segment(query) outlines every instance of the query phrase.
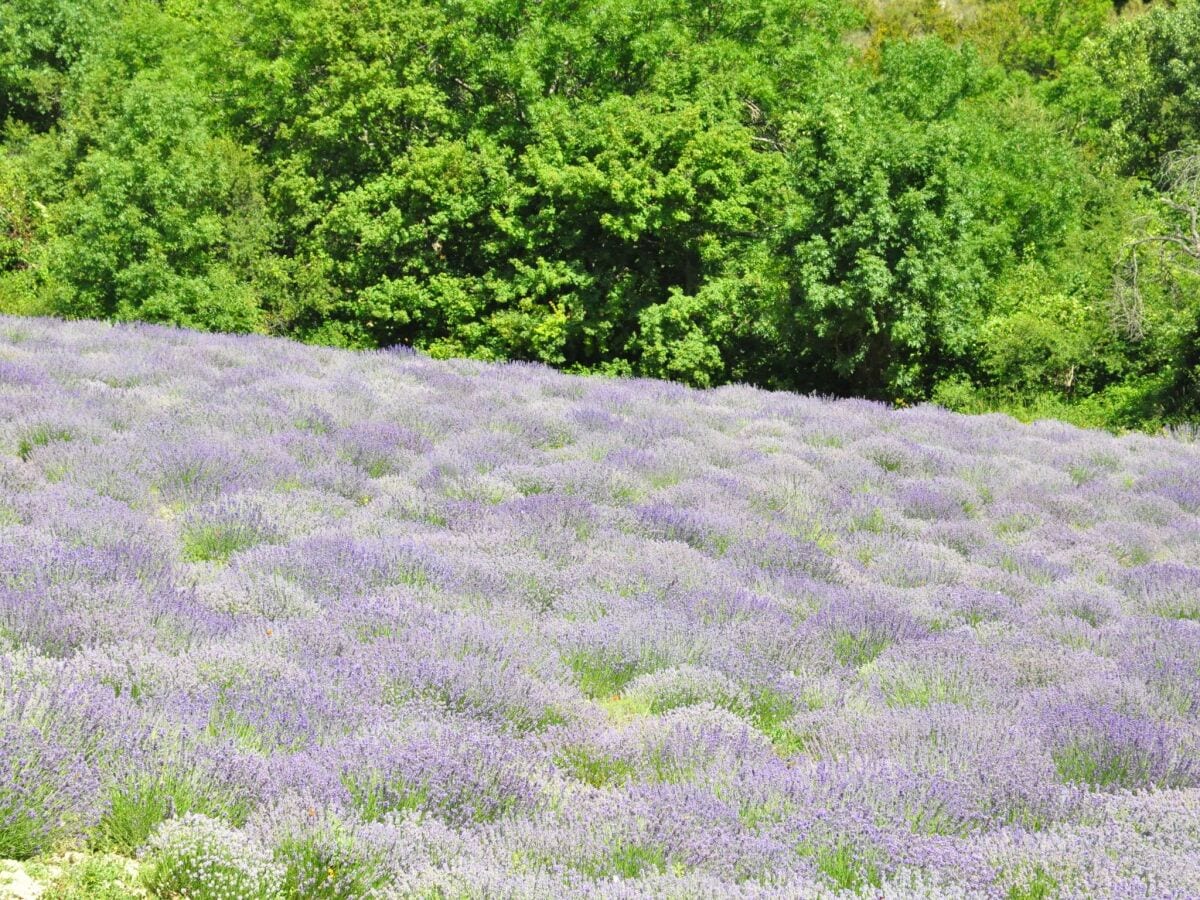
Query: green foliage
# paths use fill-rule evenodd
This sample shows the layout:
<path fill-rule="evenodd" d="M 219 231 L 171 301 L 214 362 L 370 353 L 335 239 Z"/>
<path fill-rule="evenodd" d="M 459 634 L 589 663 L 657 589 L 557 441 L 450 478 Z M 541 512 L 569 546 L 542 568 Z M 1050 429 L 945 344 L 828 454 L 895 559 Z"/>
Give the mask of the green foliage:
<path fill-rule="evenodd" d="M 203 774 L 196 772 L 162 772 L 152 775 L 137 776 L 110 787 L 107 807 L 101 819 L 91 833 L 91 844 L 95 849 L 128 855 L 133 854 L 144 845 L 157 826 L 168 820 L 192 813 L 218 818 L 236 825 L 242 824 L 249 811 L 249 801 L 215 789 L 204 783 Z"/>
<path fill-rule="evenodd" d="M 40 425 L 31 429 L 19 437 L 17 443 L 17 457 L 27 462 L 37 448 L 46 446 L 54 442 L 69 441 L 73 439 L 73 434 L 68 430 L 45 425 Z"/>
<path fill-rule="evenodd" d="M 598 753 L 584 746 L 566 748 L 556 759 L 554 763 L 575 778 L 597 788 L 622 783 L 633 778 L 637 770 L 632 762 Z"/>
<path fill-rule="evenodd" d="M 835 890 L 858 892 L 870 887 L 879 887 L 882 882 L 882 872 L 869 851 L 863 851 L 842 839 L 837 839 L 829 843 L 815 842 L 803 844 L 798 848 L 801 855 L 811 858 L 816 868 L 830 883 Z"/>
<path fill-rule="evenodd" d="M 1010 68 L 1040 75 L 1051 73 L 1070 63 L 1086 40 L 1096 35 L 1121 12 L 1128 16 L 1140 11 L 1143 4 L 1097 0 L 930 0 L 860 0 L 871 26 L 866 37 L 868 52 L 875 53 L 882 44 L 897 38 L 909 39 L 923 35 L 936 35 L 947 41 L 968 40 L 990 58 Z"/>
<path fill-rule="evenodd" d="M 1089 394 L 1098 367 L 1104 364 L 1106 346 L 1114 342 L 1115 336 L 1106 326 L 1103 313 L 1079 295 L 1039 292 L 1036 276 L 1018 285 L 1022 294 L 995 311 L 982 325 L 979 336 L 981 345 L 980 368 L 992 383 L 1002 384 L 1017 393 L 1035 395 L 1040 392 L 1060 392 L 1067 396 L 1080 390 Z"/>
<path fill-rule="evenodd" d="M 1179 417 L 1188 417 L 1192 422 L 1200 420 L 1200 309 L 1197 309 L 1182 326 L 1179 346 L 1172 363 L 1170 380 L 1164 392 L 1166 406 L 1178 411 Z"/>
<path fill-rule="evenodd" d="M 182 536 L 182 555 L 185 560 L 225 562 L 235 553 L 254 546 L 261 542 L 261 536 L 251 529 L 239 524 L 220 523 L 197 526 L 186 530 Z"/>
<path fill-rule="evenodd" d="M 888 637 L 867 632 L 860 633 L 843 630 L 835 633 L 833 643 L 833 653 L 838 662 L 844 665 L 857 668 L 869 663 L 881 654 L 892 642 Z"/>
<path fill-rule="evenodd" d="M 1178 780 L 1169 772 L 1155 774 L 1153 761 L 1146 751 L 1132 747 L 1112 748 L 1093 741 L 1083 740 L 1069 743 L 1052 751 L 1052 756 L 1061 779 L 1066 782 L 1081 784 L 1100 789 L 1128 788 L 1135 789 L 1150 784 L 1160 787 L 1173 786 Z"/>
<path fill-rule="evenodd" d="M 1164 152 L 1195 142 L 1200 3 L 1155 6 L 1099 0 L 746 0 L 716 5 L 689 0 L 548 0 L 304 2 L 11 0 L 0 28 L 0 311 L 159 321 L 207 329 L 285 333 L 320 344 L 368 348 L 406 342 L 436 356 L 535 360 L 574 371 L 667 378 L 705 387 L 739 380 L 776 388 L 1037 414 L 1044 411 L 1094 425 L 1151 427 L 1197 413 L 1200 314 L 1152 272 L 1146 298 L 1151 330 L 1133 339 L 1113 309 L 1113 265 L 1155 197 L 1146 187 Z"/>
<path fill-rule="evenodd" d="M 28 133 L 14 130 L 8 143 L 12 148 L 21 147 L 25 153 L 0 153 L 0 313 L 21 315 L 43 313 L 45 309 L 38 296 L 43 280 L 45 248 L 51 233 L 48 208 L 36 198 L 36 183 L 31 171 L 35 164 L 29 146 L 34 141 Z"/>
<path fill-rule="evenodd" d="M 1007 895 L 1008 900 L 1047 900 L 1059 896 L 1059 883 L 1055 877 L 1039 865 L 1028 876 L 1026 881 L 1010 886 Z"/>
<path fill-rule="evenodd" d="M 1102 33 L 1086 45 L 1077 64 L 1066 71 L 1061 82 L 1053 86 L 1054 98 L 1073 119 L 1074 126 L 1122 169 L 1144 176 L 1153 176 L 1166 153 L 1200 139 L 1200 123 L 1194 113 L 1200 101 L 1200 1 L 1184 0 L 1175 4 L 1158 4 L 1147 14 Z"/>
<path fill-rule="evenodd" d="M 613 660 L 601 653 L 580 651 L 570 655 L 565 661 L 575 673 L 581 691 L 590 698 L 613 698 L 634 678 L 646 670 L 635 662 L 619 661 Z"/>
<path fill-rule="evenodd" d="M 47 900 L 125 900 L 145 896 L 130 868 L 130 861 L 122 857 L 106 855 L 89 855 L 68 862 L 61 871 L 47 886 L 41 896 Z"/>
<path fill-rule="evenodd" d="M 44 825 L 33 816 L 22 810 L 15 810 L 5 806 L 0 808 L 5 817 L 3 825 L 0 829 L 0 851 L 5 859 L 27 859 L 44 849 Z"/>
<path fill-rule="evenodd" d="M 804 737 L 791 728 L 788 723 L 797 712 L 795 703 L 789 697 L 767 687 L 752 698 L 747 711 L 747 719 L 770 740 L 781 756 L 792 756 L 806 748 Z"/>
<path fill-rule="evenodd" d="M 786 262 L 787 296 L 776 307 L 783 347 L 800 371 L 774 378 L 779 385 L 892 399 L 921 395 L 926 366 L 946 352 L 961 353 L 964 349 L 955 332 L 975 314 L 983 298 L 977 289 L 986 275 L 985 262 L 969 250 L 964 226 L 971 221 L 971 199 L 953 170 L 966 160 L 956 119 L 957 107 L 982 77 L 971 59 L 931 41 L 915 45 L 896 45 L 884 57 L 884 72 L 873 83 L 860 76 L 837 81 L 823 103 L 795 117 L 787 128 L 796 185 L 806 185 L 806 216 L 795 221 L 778 252 Z"/>
<path fill-rule="evenodd" d="M 649 874 L 666 872 L 667 860 L 665 852 L 661 847 L 629 843 L 622 843 L 615 847 L 605 856 L 585 861 L 579 868 L 591 879 L 634 879 L 641 878 Z"/>
<path fill-rule="evenodd" d="M 108 108 L 94 111 L 104 123 L 88 135 L 87 149 L 71 160 L 72 176 L 64 187 L 65 196 L 56 209 L 56 236 L 49 248 L 53 309 L 68 315 L 156 321 L 228 331 L 260 330 L 265 322 L 254 281 L 270 231 L 258 185 L 259 175 L 248 152 L 226 137 L 217 136 L 205 118 L 201 89 L 177 73 L 142 72 L 117 88 Z M 97 83 L 97 92 L 111 86 Z"/>
<path fill-rule="evenodd" d="M 0 24 L 0 122 L 22 122 L 43 131 L 55 122 L 70 91 L 72 72 L 106 22 L 119 15 L 120 0 L 6 0 L 3 20 Z"/>

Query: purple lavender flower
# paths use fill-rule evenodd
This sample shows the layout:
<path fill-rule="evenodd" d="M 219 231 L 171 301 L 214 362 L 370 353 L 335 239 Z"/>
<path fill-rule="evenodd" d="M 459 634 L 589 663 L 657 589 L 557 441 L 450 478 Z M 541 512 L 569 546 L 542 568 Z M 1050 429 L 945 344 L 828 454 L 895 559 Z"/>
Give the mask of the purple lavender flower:
<path fill-rule="evenodd" d="M 1200 579 L 1200 445 L 1139 435 L 1117 437 L 1067 426 L 766 392 L 739 385 L 703 392 L 651 381 L 575 378 L 538 366 L 438 360 L 406 352 L 350 353 L 259 337 L 200 335 L 163 327 L 0 319 L 0 855 L 26 856 L 87 848 L 141 856 L 156 890 L 191 896 L 811 897 L 849 891 L 878 897 L 1200 896 Z"/>
<path fill-rule="evenodd" d="M 538 806 L 539 797 L 529 761 L 516 742 L 452 724 L 435 728 L 421 727 L 394 732 L 380 731 L 345 744 L 338 755 L 342 782 L 355 811 L 368 821 L 411 810 L 429 813 L 454 824 L 487 822 Z"/>
<path fill-rule="evenodd" d="M 1096 704 L 1052 705 L 1044 714 L 1045 739 L 1063 780 L 1087 785 L 1100 790 L 1192 787 L 1200 785 L 1200 760 L 1195 743 L 1184 731 L 1172 725 Z"/>
<path fill-rule="evenodd" d="M 22 859 L 77 842 L 97 820 L 98 778 L 78 749 L 56 743 L 36 729 L 10 724 L 0 728 L 0 852 L 4 857 Z"/>

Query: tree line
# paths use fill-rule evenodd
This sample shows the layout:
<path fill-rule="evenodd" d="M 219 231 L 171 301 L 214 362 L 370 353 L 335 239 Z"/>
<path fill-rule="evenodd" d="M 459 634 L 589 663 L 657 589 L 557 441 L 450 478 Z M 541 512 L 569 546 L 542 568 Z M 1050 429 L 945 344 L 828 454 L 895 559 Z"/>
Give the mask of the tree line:
<path fill-rule="evenodd" d="M 737 381 L 785 389 L 1065 418 L 1089 425 L 1151 428 L 1200 415 L 1200 1 L 1146 3 L 1081 0 L 546 0 L 4 0 L 0 5 L 0 312 L 136 319 L 224 331 L 266 331 L 349 348 L 410 344 L 434 355 L 541 361 L 570 371 L 663 377 L 701 386 Z"/>

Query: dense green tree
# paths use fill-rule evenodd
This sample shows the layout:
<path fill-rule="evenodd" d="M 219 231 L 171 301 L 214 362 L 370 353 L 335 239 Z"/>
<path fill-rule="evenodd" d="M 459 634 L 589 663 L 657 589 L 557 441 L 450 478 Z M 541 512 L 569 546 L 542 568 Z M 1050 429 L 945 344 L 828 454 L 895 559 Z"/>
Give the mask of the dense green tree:
<path fill-rule="evenodd" d="M 966 41 L 977 47 L 986 58 L 1001 63 L 1010 69 L 1038 75 L 1052 74 L 1070 64 L 1088 39 L 1102 33 L 1104 27 L 1120 16 L 1131 18 L 1145 9 L 1146 0 L 978 0 L 856 0 L 868 18 L 868 29 L 861 37 L 871 54 L 890 41 L 934 34 L 951 44 Z"/>
<path fill-rule="evenodd" d="M 265 330 L 355 348 L 408 343 L 435 355 L 536 360 L 576 371 L 646 375 L 705 385 L 734 381 L 911 403 L 932 397 L 963 409 L 1047 410 L 1089 423 L 1150 424 L 1196 411 L 1197 286 L 1156 257 L 1140 269 L 1145 328 L 1131 331 L 1121 273 L 1131 246 L 1165 223 L 1175 193 L 1153 180 L 1163 155 L 1196 139 L 1198 0 L 1162 6 L 1138 18 L 1142 3 L 976 0 L 947 4 L 917 0 L 631 0 L 619 4 L 589 0 L 270 0 L 6 0 L 0 18 L 0 310 L 144 319 L 226 330 Z"/>
<path fill-rule="evenodd" d="M 836 41 L 847 13 L 834 3 L 748 3 L 734 13 L 695 3 L 645 2 L 619 5 L 549 4 L 535 16 L 518 4 L 371 4 L 353 10 L 329 2 L 286 24 L 291 42 L 276 41 L 270 24 L 248 20 L 245 37 L 232 42 L 251 49 L 225 65 L 273 110 L 271 126 L 258 124 L 256 109 L 234 112 L 233 125 L 257 141 L 270 168 L 277 210 L 307 267 L 325 273 L 335 299 L 299 327 L 315 337 L 358 344 L 411 342 L 437 353 L 538 359 L 560 365 L 668 375 L 702 384 L 731 377 L 729 331 L 707 321 L 716 297 L 738 303 L 736 288 L 786 198 L 783 156 L 751 121 L 786 88 L 798 90 L 825 60 L 846 57 Z"/>
<path fill-rule="evenodd" d="M 1156 172 L 1165 154 L 1200 138 L 1200 1 L 1182 0 L 1177 4 L 1159 4 L 1149 14 L 1118 25 L 1089 42 L 1081 58 L 1051 90 L 1057 104 L 1070 114 L 1079 135 L 1098 147 L 1123 170 L 1150 178 Z"/>
<path fill-rule="evenodd" d="M 63 152 L 64 180 L 52 212 L 55 236 L 48 245 L 48 289 L 54 310 L 70 315 L 140 319 L 231 331 L 260 330 L 265 322 L 263 274 L 269 269 L 270 222 L 252 152 L 218 131 L 202 84 L 185 50 L 190 34 L 155 8 L 145 7 L 130 13 L 77 74 L 78 86 L 58 136 Z"/>
<path fill-rule="evenodd" d="M 33 313 L 45 311 L 38 304 L 43 257 L 49 229 L 47 207 L 33 197 L 29 189 L 29 178 L 22 157 L 15 156 L 0 156 L 0 309 L 21 313 Z"/>
<path fill-rule="evenodd" d="M 936 381 L 955 372 L 977 372 L 981 324 L 996 310 L 999 283 L 1022 266 L 1048 265 L 1092 216 L 1088 208 L 1101 200 L 1079 154 L 1056 134 L 1055 124 L 1023 90 L 1010 91 L 997 72 L 981 64 L 969 48 L 956 52 L 934 38 L 886 47 L 878 74 L 855 93 L 842 85 L 791 123 L 795 185 L 806 195 L 811 213 L 796 222 L 786 246 L 789 295 L 782 306 L 784 342 L 803 375 L 779 378 L 781 385 L 910 401 L 926 397 Z"/>
<path fill-rule="evenodd" d="M 1115 320 L 1131 338 L 1159 348 L 1164 357 L 1155 368 L 1163 375 L 1160 406 L 1175 416 L 1200 414 L 1200 356 L 1196 355 L 1200 337 L 1200 145 L 1192 145 L 1165 155 L 1156 183 L 1161 192 L 1148 213 L 1140 218 L 1122 251 L 1114 297 Z"/>
<path fill-rule="evenodd" d="M 21 122 L 43 131 L 55 123 L 61 111 L 64 97 L 70 90 L 70 73 L 87 53 L 99 34 L 120 15 L 120 0 L 5 0 L 0 14 L 0 125 L 9 122 Z"/>

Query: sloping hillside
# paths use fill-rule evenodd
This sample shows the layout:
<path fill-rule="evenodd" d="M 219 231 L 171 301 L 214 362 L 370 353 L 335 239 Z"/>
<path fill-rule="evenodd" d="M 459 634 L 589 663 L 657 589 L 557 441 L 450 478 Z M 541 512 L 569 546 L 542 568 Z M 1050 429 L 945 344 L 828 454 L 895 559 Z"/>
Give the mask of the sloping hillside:
<path fill-rule="evenodd" d="M 435 361 L 405 353 L 331 351 L 272 339 L 0 317 L 0 856 L 27 858 L 76 848 L 141 857 L 142 879 L 159 895 L 272 897 L 447 896 L 811 896 L 844 888 L 873 896 L 1200 896 L 1200 446 L 1144 436 L 1116 437 L 1062 426 L 729 388 L 700 392 L 660 382 L 569 377 L 538 366 Z"/>

